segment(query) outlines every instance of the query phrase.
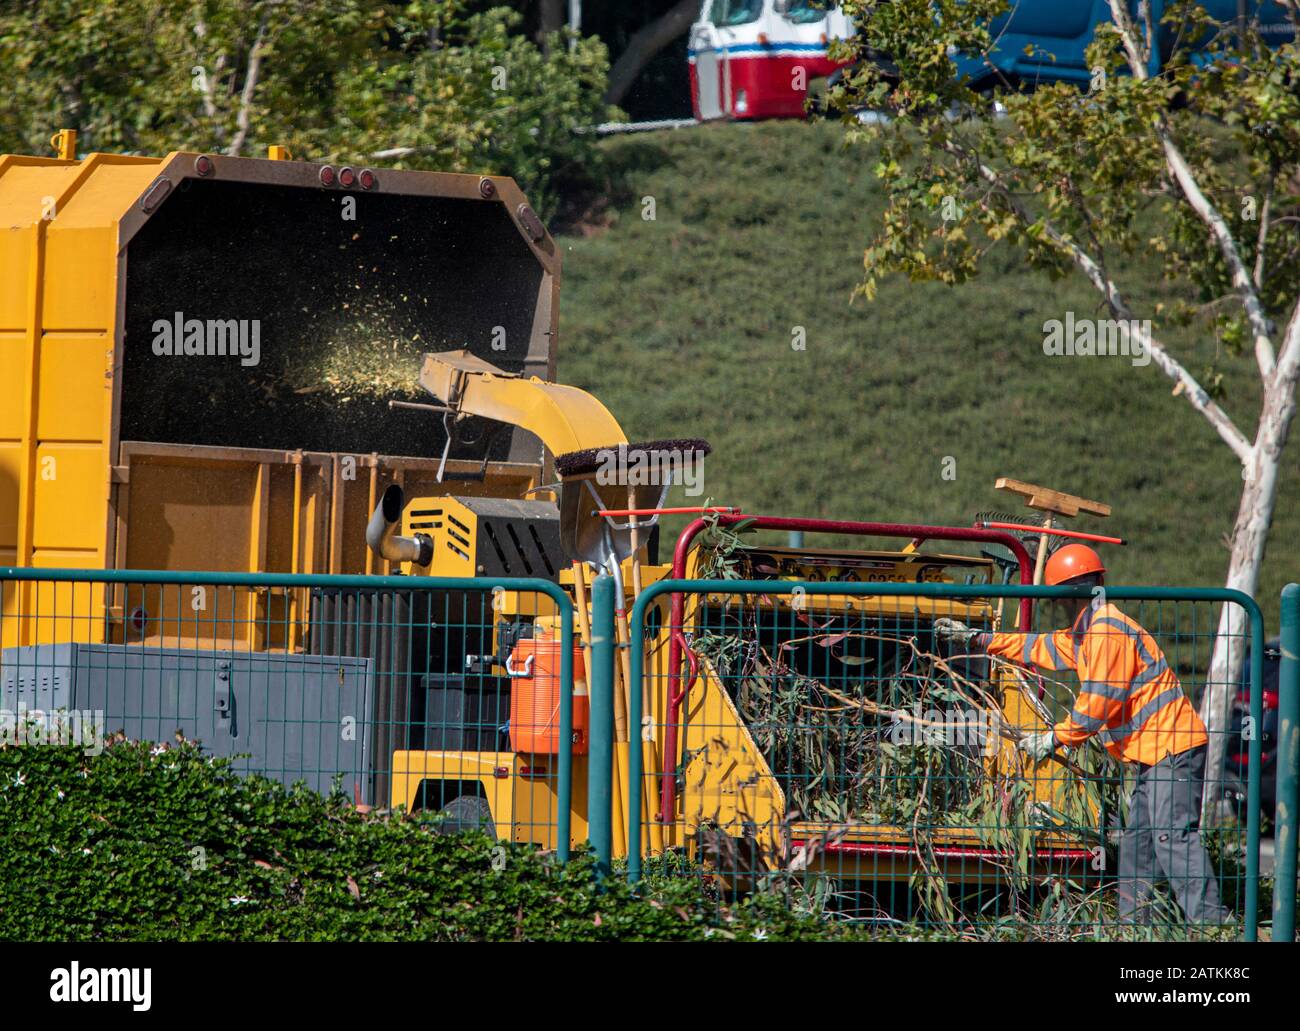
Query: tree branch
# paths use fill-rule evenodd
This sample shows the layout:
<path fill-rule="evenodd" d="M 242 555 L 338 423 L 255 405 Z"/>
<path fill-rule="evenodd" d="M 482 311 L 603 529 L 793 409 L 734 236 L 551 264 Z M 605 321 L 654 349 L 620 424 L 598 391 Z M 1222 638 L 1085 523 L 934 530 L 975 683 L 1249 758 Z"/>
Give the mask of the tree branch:
<path fill-rule="evenodd" d="M 212 82 L 205 68 L 201 62 L 198 67 L 202 75 L 202 84 L 203 88 L 201 94 L 205 115 L 211 120 L 215 122 L 217 116 L 217 112 L 213 94 Z M 200 18 L 196 23 L 194 33 L 201 43 L 206 40 L 207 32 L 206 23 Z"/>
<path fill-rule="evenodd" d="M 1297 380 L 1300 376 L 1300 301 L 1297 301 L 1285 332 L 1275 376 L 1274 387 L 1280 387 L 1285 390 L 1294 390 Z"/>
<path fill-rule="evenodd" d="M 1269 321 L 1255 289 L 1252 277 L 1241 258 L 1229 227 L 1217 210 L 1200 189 L 1177 147 L 1163 127 L 1158 132 L 1166 154 L 1167 163 L 1188 202 L 1210 229 L 1229 268 L 1233 285 L 1237 290 L 1254 334 L 1255 356 L 1261 377 L 1267 384 L 1275 368 L 1275 357 L 1271 337 Z"/>
<path fill-rule="evenodd" d="M 1274 371 L 1275 357 L 1272 343 L 1270 322 L 1256 291 L 1252 277 L 1241 257 L 1231 230 L 1215 206 L 1201 189 L 1162 117 L 1156 131 L 1165 153 L 1168 168 L 1190 206 L 1210 230 L 1229 269 L 1232 283 L 1240 297 L 1254 336 L 1254 350 L 1260 374 L 1266 385 Z M 1124 0 L 1109 0 L 1109 4 L 1128 59 L 1130 70 L 1136 79 L 1145 80 L 1150 77 L 1137 34 Z"/>
<path fill-rule="evenodd" d="M 401 159 L 411 155 L 432 152 L 437 150 L 439 145 L 435 144 L 415 146 L 402 146 L 371 152 L 368 156 L 374 160 L 386 160 Z"/>
<path fill-rule="evenodd" d="M 669 11 L 637 30 L 629 39 L 626 47 L 610 69 L 607 88 L 604 99 L 607 104 L 616 105 L 620 103 L 651 59 L 664 47 L 689 29 L 700 9 L 699 0 L 680 0 Z"/>
<path fill-rule="evenodd" d="M 1175 392 L 1182 395 L 1193 408 L 1202 414 L 1244 465 L 1251 459 L 1252 445 L 1223 410 L 1208 394 L 1191 373 L 1157 340 L 1149 338 L 1142 341 L 1155 364 L 1176 383 Z M 1040 223 L 1051 243 L 1077 266 L 1100 293 L 1120 323 L 1120 329 L 1126 339 L 1130 337 L 1128 322 L 1137 320 L 1115 283 L 1106 276 L 1098 262 L 1049 222 L 1045 220 Z M 1023 205 L 1004 184 L 997 172 L 971 155 L 959 145 L 950 140 L 944 144 L 947 150 L 964 160 L 973 161 L 981 177 L 995 187 L 1026 228 L 1035 222 Z M 1300 327 L 1295 331 L 1300 337 Z"/>
<path fill-rule="evenodd" d="M 259 26 L 257 34 L 249 53 L 249 59 L 236 122 L 237 131 L 225 153 L 232 156 L 239 156 L 246 140 L 251 122 L 251 108 L 259 77 L 262 58 L 262 44 L 266 35 L 266 24 L 264 20 Z"/>
<path fill-rule="evenodd" d="M 1269 179 L 1263 204 L 1260 213 L 1260 226 L 1256 246 L 1256 255 L 1253 276 L 1253 282 L 1256 290 L 1262 289 L 1265 265 L 1265 251 L 1270 223 L 1272 202 L 1275 188 L 1275 172 L 1270 172 Z"/>

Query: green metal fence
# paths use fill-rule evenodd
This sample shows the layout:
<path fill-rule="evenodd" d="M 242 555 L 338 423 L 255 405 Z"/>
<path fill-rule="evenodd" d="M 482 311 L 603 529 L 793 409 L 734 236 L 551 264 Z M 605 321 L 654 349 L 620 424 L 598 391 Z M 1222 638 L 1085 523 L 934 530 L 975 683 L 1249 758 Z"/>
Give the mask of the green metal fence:
<path fill-rule="evenodd" d="M 622 677 L 614 580 L 595 578 L 585 679 L 576 675 L 573 606 L 565 589 L 547 580 L 0 569 L 0 708 L 44 719 L 49 740 L 58 712 L 89 715 L 91 729 L 169 745 L 178 733 L 247 772 L 344 794 L 358 805 L 440 811 L 446 829 L 473 828 L 569 854 L 572 842 L 589 840 L 600 878 L 620 869 L 650 892 L 657 878 L 691 876 L 717 898 L 772 891 L 803 911 L 890 928 L 955 930 L 974 937 L 1089 938 L 1294 937 L 1296 893 L 1296 788 L 1300 741 L 1300 586 L 1285 592 L 1277 710 L 1264 709 L 1264 624 L 1253 600 L 1235 591 L 1111 587 L 1098 599 L 1089 590 L 976 584 L 670 580 L 647 586 L 631 609 L 630 676 Z M 1092 741 L 1037 760 L 1019 742 L 1066 717 L 1082 688 L 1068 662 L 1042 668 L 1072 601 L 1112 605 L 1140 630 L 1136 678 L 1172 677 L 1194 704 L 1215 683 L 1225 703 L 1223 787 L 1210 799 L 1211 821 L 1197 829 L 1187 801 L 1202 773 L 1187 762 L 1135 766 Z M 983 630 L 1017 630 L 1021 598 L 1034 600 L 1031 630 L 990 658 L 986 640 L 956 641 L 935 635 L 940 616 Z M 1247 630 L 1226 644 L 1244 671 L 1229 681 L 1209 669 L 1222 606 L 1240 606 Z M 530 632 L 539 643 L 553 625 L 555 668 L 548 675 L 522 658 Z M 517 707 L 549 675 L 554 705 L 539 717 Z M 633 715 L 629 742 L 615 739 L 616 700 Z M 1261 834 L 1275 829 L 1273 873 L 1261 868 Z M 681 625 L 673 625 L 669 602 L 676 593 L 688 599 Z M 1134 631 L 1113 625 L 1105 634 L 1132 643 Z M 1133 685 L 1091 684 L 1093 695 Z M 674 642 L 684 660 L 676 670 L 668 659 Z M 545 732 L 525 747 L 518 734 Z"/>
<path fill-rule="evenodd" d="M 1119 587 L 1101 589 L 946 584 L 683 580 L 658 582 L 644 591 L 631 612 L 631 712 L 641 712 L 643 690 L 655 701 L 651 749 L 629 748 L 630 777 L 624 805 L 631 834 L 627 872 L 634 881 L 691 871 L 721 896 L 757 890 L 779 891 L 800 908 L 891 928 L 917 925 L 988 937 L 1111 938 L 1258 937 L 1261 821 L 1273 817 L 1261 796 L 1264 633 L 1260 609 L 1250 597 L 1231 590 Z M 1205 745 L 1193 707 L 1207 688 L 1218 687 L 1224 704 L 1225 786 L 1209 800 L 1212 823 L 1197 829 Z M 981 630 L 1014 628 L 1017 598 L 1034 599 L 1033 632 L 953 643 L 936 635 L 935 620 L 944 616 Z M 1244 672 L 1230 682 L 1208 671 L 1222 605 L 1241 606 L 1247 632 L 1223 643 Z M 1068 713 L 1089 740 L 1036 757 L 1025 754 L 1026 736 L 1063 724 Z M 1096 638 L 1084 646 L 1092 681 L 1079 684 L 1073 638 L 1050 634 L 1097 618 Z M 683 591 L 691 601 L 683 626 L 664 625 L 665 601 Z M 679 633 L 686 661 L 679 671 L 654 658 Z M 1106 683 L 1094 670 L 1109 662 Z"/>
<path fill-rule="evenodd" d="M 1283 590 L 1281 608 L 1280 665 L 1277 710 L 1277 758 L 1274 854 L 1274 880 L 1273 935 L 1275 940 L 1293 941 L 1296 933 L 1297 881 L 1297 832 L 1300 813 L 1298 809 L 1300 781 L 1300 584 L 1291 583 Z"/>
<path fill-rule="evenodd" d="M 340 790 L 358 805 L 440 811 L 447 828 L 474 826 L 509 840 L 532 840 L 568 858 L 571 840 L 575 749 L 538 749 L 537 740 L 574 740 L 572 602 L 561 587 L 544 579 L 246 574 L 206 572 L 102 571 L 0 568 L 0 709 L 9 710 L 25 737 L 56 740 L 65 727 L 169 744 L 197 739 L 213 754 L 232 758 L 237 770 L 323 791 Z M 527 679 L 532 708 L 511 714 L 514 686 Z M 539 616 L 553 625 L 552 643 L 531 639 Z M 519 733 L 534 735 L 527 755 L 513 746 Z"/>

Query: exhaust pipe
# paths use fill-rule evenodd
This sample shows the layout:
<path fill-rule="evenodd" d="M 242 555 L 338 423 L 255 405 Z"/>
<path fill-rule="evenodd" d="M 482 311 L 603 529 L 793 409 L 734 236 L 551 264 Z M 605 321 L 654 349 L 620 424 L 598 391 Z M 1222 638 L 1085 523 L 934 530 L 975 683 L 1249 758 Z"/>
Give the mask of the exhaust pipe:
<path fill-rule="evenodd" d="M 366 541 L 370 549 L 377 555 L 391 562 L 411 562 L 423 566 L 430 564 L 433 554 L 433 540 L 425 534 L 418 534 L 412 538 L 396 534 L 401 517 L 404 501 L 404 493 L 401 486 L 394 484 L 387 487 L 367 526 Z"/>

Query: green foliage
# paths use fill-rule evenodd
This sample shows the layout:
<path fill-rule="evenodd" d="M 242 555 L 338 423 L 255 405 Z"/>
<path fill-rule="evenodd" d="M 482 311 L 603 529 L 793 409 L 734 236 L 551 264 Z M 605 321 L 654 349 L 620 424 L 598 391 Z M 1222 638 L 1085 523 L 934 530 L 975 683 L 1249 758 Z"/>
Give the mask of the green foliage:
<path fill-rule="evenodd" d="M 1168 167 L 1167 146 L 1175 145 L 1206 198 L 1224 218 L 1246 267 L 1258 269 L 1258 291 L 1266 317 L 1284 325 L 1296 302 L 1300 257 L 1296 179 L 1300 166 L 1300 99 L 1295 71 L 1300 45 L 1270 48 L 1252 22 L 1244 33 L 1212 23 L 1198 5 L 1185 0 L 1165 6 L 1162 25 L 1176 41 L 1158 76 L 1133 76 L 1119 29 L 1111 22 L 1100 26 L 1086 58 L 1094 78 L 1089 90 L 1062 82 L 1025 90 L 996 76 L 979 83 L 956 79 L 950 53 L 982 54 L 991 48 L 990 21 L 1007 10 L 1006 0 L 910 0 L 904 3 L 851 0 L 845 6 L 865 27 L 845 50 L 862 60 L 835 93 L 833 103 L 849 112 L 868 105 L 896 116 L 884 125 L 862 126 L 849 114 L 850 140 L 873 139 L 881 148 L 874 170 L 890 198 L 866 251 L 860 293 L 874 298 L 884 278 L 899 271 L 917 282 L 965 283 L 987 266 L 994 253 L 1011 249 L 1027 266 L 1058 278 L 1073 268 L 1076 253 L 1086 254 L 1125 293 L 1135 285 L 1115 275 L 1115 262 L 1146 248 L 1161 258 L 1159 276 L 1179 290 L 1169 303 L 1142 310 L 1138 317 L 1151 319 L 1156 332 L 1195 321 L 1221 342 L 1202 384 L 1213 397 L 1226 393 L 1219 359 L 1238 356 L 1253 338 L 1243 322 L 1241 298 L 1221 249 Z M 1150 31 L 1137 13 L 1133 33 L 1141 49 Z M 1160 232 L 1152 234 L 1144 214 L 1154 207 L 1161 212 Z M 865 56 L 873 52 L 890 54 L 889 70 Z M 1209 38 L 1200 63 L 1191 56 Z"/>
<path fill-rule="evenodd" d="M 698 867 L 676 853 L 648 859 L 636 892 L 621 879 L 621 866 L 597 889 L 591 856 L 581 851 L 567 866 L 535 848 L 492 841 L 479 834 L 438 835 L 436 817 L 358 811 L 340 793 L 328 797 L 233 772 L 228 761 L 209 757 L 191 742 L 165 747 L 114 740 L 96 757 L 71 747 L 0 747 L 0 868 L 0 941 L 244 940 L 410 940 L 749 941 L 943 938 L 951 930 L 891 919 L 847 920 L 832 909 L 833 884 L 777 872 L 742 902 L 732 899 Z M 963 925 L 963 937 L 1056 940 L 1128 931 L 1114 926 L 1110 901 L 1065 883 L 1038 895 L 1034 907 Z M 1213 847 L 1229 858 L 1238 855 L 1239 843 L 1219 842 Z"/>
<path fill-rule="evenodd" d="M 179 148 L 257 155 L 269 144 L 286 144 L 298 159 L 514 175 L 545 215 L 553 209 L 559 181 L 585 175 L 594 158 L 593 138 L 573 130 L 603 120 L 607 53 L 595 38 L 577 39 L 572 48 L 559 38 L 545 51 L 518 32 L 522 18 L 504 6 L 467 17 L 459 0 L 383 4 L 349 0 L 323 4 L 305 0 L 164 0 L 146 5 L 128 0 L 44 0 L 0 6 L 0 66 L 11 72 L 0 102 L 0 150 L 47 154 L 50 134 L 65 126 L 81 131 L 80 149 L 160 154 Z"/>
<path fill-rule="evenodd" d="M 583 854 L 564 867 L 551 854 L 474 835 L 438 835 L 435 818 L 359 812 L 338 794 L 325 798 L 303 788 L 288 790 L 266 778 L 237 776 L 225 760 L 213 759 L 189 742 L 166 748 L 118 741 L 93 758 L 74 748 L 14 747 L 0 749 L 0 869 L 0 940 L 587 940 L 778 940 L 844 938 L 855 931 L 792 913 L 774 896 L 724 906 L 703 891 L 699 878 L 653 876 L 635 893 L 615 876 L 596 891 L 590 857 Z"/>

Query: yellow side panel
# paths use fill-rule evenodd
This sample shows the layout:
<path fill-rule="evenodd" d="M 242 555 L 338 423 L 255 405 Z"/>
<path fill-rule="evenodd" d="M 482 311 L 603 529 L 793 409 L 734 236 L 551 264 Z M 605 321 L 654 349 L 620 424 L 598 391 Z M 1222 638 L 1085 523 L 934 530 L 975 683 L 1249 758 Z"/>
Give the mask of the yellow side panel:
<path fill-rule="evenodd" d="M 0 443 L 0 564 L 13 565 L 16 556 L 17 538 L 18 485 L 22 458 L 22 447 L 18 442 L 4 441 Z"/>
<path fill-rule="evenodd" d="M 42 443 L 37 450 L 35 485 L 35 524 L 33 542 L 35 550 L 84 551 L 83 564 L 92 568 L 101 566 L 105 531 L 104 515 L 107 484 L 107 464 L 103 444 Z M 46 565 L 38 553 L 33 560 L 34 565 Z"/>
<path fill-rule="evenodd" d="M 143 195 L 167 159 L 133 157 L 105 154 L 89 155 L 81 164 L 93 163 L 92 172 L 57 212 L 54 227 L 69 230 L 115 226 L 129 207 Z"/>
<path fill-rule="evenodd" d="M 33 248 L 34 229 L 13 229 L 0 225 L 0 285 L 0 332 L 22 330 L 29 324 L 30 310 L 28 299 L 30 275 L 30 260 Z M 0 379 L 0 399 L 7 401 L 11 390 L 19 389 L 21 381 Z M 2 418 L 4 405 L 0 403 L 0 418 Z"/>
<path fill-rule="evenodd" d="M 74 642 L 98 643 L 104 640 L 103 597 L 104 586 L 100 584 L 7 581 L 0 585 L 0 647 L 45 643 Z M 84 554 L 77 552 L 47 552 L 36 553 L 35 565 L 46 568 L 79 568 L 87 565 Z"/>
<path fill-rule="evenodd" d="M 45 330 L 92 330 L 109 331 L 114 323 L 117 256 L 117 225 L 83 229 L 68 229 L 57 219 L 47 233 L 45 290 L 42 320 Z"/>
<path fill-rule="evenodd" d="M 65 198 L 47 228 L 45 290 L 42 322 L 46 330 L 92 330 L 111 331 L 114 321 L 118 242 L 118 222 L 125 210 L 144 192 L 155 177 L 160 161 L 97 154 L 83 161 L 94 165 L 75 190 Z"/>
<path fill-rule="evenodd" d="M 30 586 L 34 595 L 33 620 L 25 643 L 98 642 L 103 641 L 103 599 L 104 585 L 81 582 L 71 583 L 41 582 Z M 34 557 L 34 565 L 49 568 L 79 568 L 88 564 L 80 554 L 38 554 Z"/>
<path fill-rule="evenodd" d="M 102 334 L 64 334 L 46 333 L 41 345 L 38 415 L 38 437 L 43 442 L 102 442 L 106 416 L 105 406 L 111 405 L 112 346 L 109 336 Z M 96 471 L 96 479 L 102 481 L 106 473 L 101 469 Z"/>
<path fill-rule="evenodd" d="M 271 487 L 268 508 L 268 530 L 266 571 L 291 572 L 295 542 L 292 538 L 294 487 L 294 467 L 290 465 L 271 467 Z M 304 488 L 310 489 L 311 481 L 305 476 Z"/>
<path fill-rule="evenodd" d="M 728 834 L 739 835 L 746 826 L 753 825 L 760 847 L 769 851 L 774 847 L 778 826 L 785 809 L 785 800 L 779 784 L 708 660 L 700 657 L 699 678 L 688 699 L 684 753 L 692 757 L 686 766 L 682 796 L 682 811 L 690 832 L 703 823 L 713 823 Z"/>
<path fill-rule="evenodd" d="M 58 215 L 57 208 L 50 207 L 53 201 L 63 193 L 81 171 L 78 163 L 63 163 L 51 160 L 33 162 L 29 159 L 20 158 L 18 163 L 4 164 L 0 176 L 0 230 L 29 226 L 51 214 Z"/>
<path fill-rule="evenodd" d="M 404 807 L 410 812 L 419 801 L 419 788 L 425 782 L 451 781 L 480 783 L 490 807 L 498 838 L 513 840 L 515 790 L 512 782 L 518 776 L 518 756 L 509 752 L 480 752 L 414 751 L 398 750 L 393 752 L 390 803 L 391 808 Z M 509 771 L 509 776 L 499 777 L 496 771 Z"/>
<path fill-rule="evenodd" d="M 130 463 L 129 518 L 125 567 L 136 569 L 183 569 L 243 572 L 250 570 L 253 506 L 259 465 L 252 462 L 219 463 L 181 459 L 136 459 Z M 226 644 L 237 641 L 247 646 L 250 618 L 257 610 L 249 604 L 253 595 L 246 589 L 208 587 L 197 594 L 189 587 L 132 586 L 118 596 L 124 616 L 140 609 L 143 630 L 133 631 L 129 639 L 168 644 L 202 641 Z"/>
<path fill-rule="evenodd" d="M 131 466 L 129 530 L 126 567 L 136 569 L 182 569 L 249 572 L 252 503 L 256 484 L 257 464 L 244 462 L 191 464 L 134 461 Z"/>
<path fill-rule="evenodd" d="M 24 386 L 25 362 L 27 343 L 25 336 L 18 332 L 0 332 L 0 440 L 19 441 L 24 435 L 25 397 Z M 0 290 L 6 277 L 0 274 Z"/>
<path fill-rule="evenodd" d="M 19 636 L 20 624 L 19 615 L 21 591 L 24 585 L 16 581 L 2 581 L 0 585 L 0 648 L 16 647 L 20 642 Z M 10 562 L 10 558 L 0 558 L 0 561 Z"/>
<path fill-rule="evenodd" d="M 12 565 L 17 563 L 17 538 L 19 486 L 23 452 L 25 401 L 23 389 L 26 347 L 26 338 L 20 332 L 0 332 L 0 565 Z M 10 276 L 0 274 L 0 304 L 3 300 Z M 0 230 L 0 247 L 8 234 Z"/>

